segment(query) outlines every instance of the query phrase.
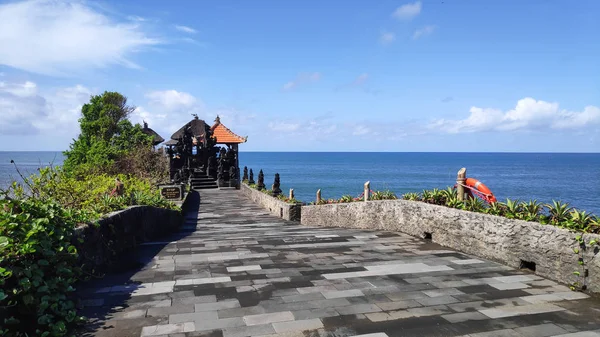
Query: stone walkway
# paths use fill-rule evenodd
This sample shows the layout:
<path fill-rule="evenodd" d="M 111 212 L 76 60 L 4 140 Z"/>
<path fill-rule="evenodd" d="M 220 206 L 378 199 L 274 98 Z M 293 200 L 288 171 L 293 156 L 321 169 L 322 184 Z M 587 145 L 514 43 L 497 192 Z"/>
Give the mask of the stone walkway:
<path fill-rule="evenodd" d="M 161 336 L 180 337 L 203 336 L 351 336 L 368 334 L 373 337 L 400 336 L 600 336 L 600 302 L 541 277 L 441 247 L 430 242 L 398 233 L 306 227 L 272 217 L 234 191 L 202 191 L 201 211 L 189 213 L 182 232 L 162 242 L 148 243 L 123 258 L 124 271 L 90 283 L 81 293 L 85 314 L 91 319 L 84 336 Z"/>

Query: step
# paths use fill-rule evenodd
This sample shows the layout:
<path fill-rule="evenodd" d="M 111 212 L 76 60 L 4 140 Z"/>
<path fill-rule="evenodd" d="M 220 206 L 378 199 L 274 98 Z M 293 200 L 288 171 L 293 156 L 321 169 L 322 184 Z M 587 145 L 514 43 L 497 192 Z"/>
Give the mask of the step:
<path fill-rule="evenodd" d="M 199 186 L 193 187 L 191 188 L 195 190 L 210 189 L 216 189 L 219 187 L 216 185 L 209 185 L 211 186 L 205 185 L 207 186 Z"/>
<path fill-rule="evenodd" d="M 215 179 L 209 178 L 197 179 L 199 178 L 193 178 L 189 180 L 192 182 L 200 182 L 211 181 L 215 181 Z"/>
<path fill-rule="evenodd" d="M 189 184 L 192 186 L 208 186 L 217 185 L 217 183 L 215 182 L 208 182 L 204 183 L 195 183 Z"/>

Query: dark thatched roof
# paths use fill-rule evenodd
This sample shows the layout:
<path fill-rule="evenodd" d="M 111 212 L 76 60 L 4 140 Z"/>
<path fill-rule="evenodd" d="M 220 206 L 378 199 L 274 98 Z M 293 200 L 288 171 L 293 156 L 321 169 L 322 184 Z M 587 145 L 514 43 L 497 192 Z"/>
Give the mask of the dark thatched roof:
<path fill-rule="evenodd" d="M 152 137 L 153 137 L 153 145 L 157 145 L 165 141 L 163 137 L 162 137 L 152 129 L 148 127 L 148 125 L 144 120 L 143 124 L 144 124 L 142 131 L 143 132 L 148 135 Z"/>
<path fill-rule="evenodd" d="M 171 139 L 167 141 L 163 144 L 166 146 L 171 146 L 176 145 L 178 144 L 178 140 L 175 140 Z"/>
<path fill-rule="evenodd" d="M 175 132 L 171 137 L 171 139 L 176 140 L 180 139 L 183 135 L 186 128 L 189 125 L 191 128 L 192 135 L 200 141 L 204 141 L 206 137 L 206 131 L 207 127 L 204 121 L 195 117 L 195 118 Z"/>

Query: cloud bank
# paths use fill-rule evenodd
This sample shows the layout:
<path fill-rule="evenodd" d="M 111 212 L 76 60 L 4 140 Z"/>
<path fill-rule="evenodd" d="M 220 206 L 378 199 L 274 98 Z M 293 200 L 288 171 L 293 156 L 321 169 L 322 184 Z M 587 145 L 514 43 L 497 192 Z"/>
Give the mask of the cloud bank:
<path fill-rule="evenodd" d="M 493 131 L 540 130 L 578 130 L 589 127 L 600 125 L 600 108 L 595 106 L 587 106 L 581 111 L 575 111 L 561 110 L 558 103 L 552 103 L 528 97 L 519 100 L 513 109 L 506 111 L 490 108 L 471 107 L 469 116 L 464 119 L 454 120 L 438 119 L 432 122 L 428 127 L 451 133 L 463 133 Z"/>
<path fill-rule="evenodd" d="M 121 22 L 115 21 L 81 1 L 28 0 L 19 2 L 11 2 L 0 5 L 0 46 L 6 46 L 0 49 L 0 64 L 34 73 L 49 75 L 71 75 L 76 71 L 88 68 L 100 68 L 115 64 L 131 68 L 141 67 L 131 60 L 131 56 L 142 49 L 161 43 L 158 39 L 150 37 L 143 31 L 140 20 Z"/>

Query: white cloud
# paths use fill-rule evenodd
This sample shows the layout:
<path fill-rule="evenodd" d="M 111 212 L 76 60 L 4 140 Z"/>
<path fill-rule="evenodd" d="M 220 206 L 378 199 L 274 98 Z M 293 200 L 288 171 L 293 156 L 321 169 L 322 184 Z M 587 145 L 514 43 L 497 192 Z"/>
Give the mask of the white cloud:
<path fill-rule="evenodd" d="M 0 90 L 6 93 L 11 94 L 18 97 L 28 97 L 33 96 L 37 94 L 37 86 L 34 82 L 27 81 L 21 84 L 19 83 L 15 83 L 7 84 L 0 81 Z"/>
<path fill-rule="evenodd" d="M 198 32 L 194 29 L 190 27 L 181 25 L 175 25 L 175 28 L 180 31 L 186 33 L 190 34 L 194 34 Z"/>
<path fill-rule="evenodd" d="M 470 110 L 470 114 L 466 119 L 458 120 L 449 120 L 439 119 L 430 124 L 430 128 L 443 130 L 449 133 L 462 133 L 473 132 L 496 131 L 532 130 L 555 129 L 579 129 L 595 125 L 600 125 L 600 108 L 593 106 L 586 106 L 583 111 L 579 112 L 560 110 L 558 103 L 552 103 L 543 101 L 539 101 L 528 97 L 518 101 L 515 108 L 505 112 L 498 109 L 473 107 Z"/>
<path fill-rule="evenodd" d="M 435 25 L 429 25 L 422 28 L 416 30 L 413 34 L 413 39 L 415 39 L 415 40 L 420 38 L 431 34 L 435 31 L 436 27 Z"/>
<path fill-rule="evenodd" d="M 420 14 L 420 13 L 422 9 L 422 5 L 421 1 L 417 1 L 414 3 L 405 4 L 397 8 L 392 15 L 396 18 L 402 20 L 408 20 L 413 18 Z"/>
<path fill-rule="evenodd" d="M 45 134 L 53 138 L 62 138 L 68 141 L 75 136 L 78 130 L 78 120 L 82 104 L 89 100 L 91 92 L 86 88 L 79 85 L 74 87 L 62 88 L 46 93 L 41 93 L 35 83 L 27 81 L 23 83 L 1 83 L 0 88 L 0 134 L 11 135 L 26 134 L 30 135 L 37 134 Z"/>
<path fill-rule="evenodd" d="M 146 94 L 146 98 L 149 100 L 150 104 L 157 108 L 170 112 L 182 112 L 187 110 L 191 113 L 195 110 L 201 109 L 203 105 L 202 102 L 197 99 L 191 94 L 174 90 L 166 90 L 162 91 L 152 91 Z"/>
<path fill-rule="evenodd" d="M 358 125 L 357 127 L 356 125 L 353 131 L 353 135 L 358 136 L 365 135 L 371 132 L 371 129 L 367 127 L 362 125 Z"/>
<path fill-rule="evenodd" d="M 7 48 L 0 48 L 0 64 L 31 72 L 52 75 L 68 75 L 83 69 L 102 67 L 116 64 L 137 69 L 139 66 L 128 58 L 145 47 L 161 43 L 158 39 L 150 38 L 143 32 L 139 21 L 118 22 L 80 1 L 27 0 L 18 2 L 11 2 L 0 5 L 0 46 L 11 46 Z"/>
<path fill-rule="evenodd" d="M 391 32 L 386 31 L 382 31 L 379 38 L 379 42 L 384 45 L 386 45 L 390 44 L 395 41 L 395 34 Z"/>
<path fill-rule="evenodd" d="M 314 73 L 302 73 L 297 76 L 293 81 L 286 82 L 283 86 L 283 90 L 290 90 L 297 87 L 298 85 L 311 82 L 315 82 L 321 79 L 321 73 L 317 72 L 312 72 Z"/>

